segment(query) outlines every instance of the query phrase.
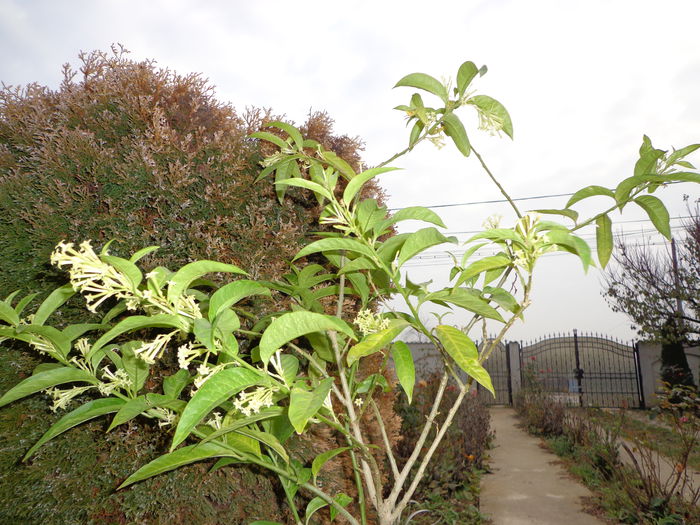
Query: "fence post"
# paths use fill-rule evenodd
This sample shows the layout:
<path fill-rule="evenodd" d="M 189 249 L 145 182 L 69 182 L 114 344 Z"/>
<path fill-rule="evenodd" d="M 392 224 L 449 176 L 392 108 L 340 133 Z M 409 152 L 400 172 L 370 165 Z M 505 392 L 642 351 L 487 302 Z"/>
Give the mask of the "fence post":
<path fill-rule="evenodd" d="M 633 352 L 635 363 L 635 369 L 637 377 L 637 384 L 639 396 L 638 395 L 639 402 L 639 406 L 642 410 L 646 408 L 643 378 L 640 359 L 639 352 L 639 343 L 634 343 L 633 348 Z"/>
<path fill-rule="evenodd" d="M 521 369 L 520 346 L 519 342 L 510 342 L 506 344 L 509 379 L 509 401 L 512 406 L 513 403 L 513 398 L 521 391 Z"/>
<path fill-rule="evenodd" d="M 579 406 L 583 407 L 583 394 L 582 385 L 583 371 L 580 366 L 580 361 L 578 341 L 577 329 L 573 329 L 574 342 L 575 358 L 576 367 L 574 371 L 577 383 L 577 387 L 579 398 Z"/>

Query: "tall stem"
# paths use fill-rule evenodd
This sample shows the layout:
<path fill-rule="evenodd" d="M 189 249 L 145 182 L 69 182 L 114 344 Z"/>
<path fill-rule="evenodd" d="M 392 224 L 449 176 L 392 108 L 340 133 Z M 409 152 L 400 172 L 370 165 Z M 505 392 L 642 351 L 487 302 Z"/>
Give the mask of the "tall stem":
<path fill-rule="evenodd" d="M 518 218 L 522 218 L 522 215 L 519 209 L 513 200 L 503 187 L 498 181 L 492 173 L 488 167 L 479 153 L 472 147 L 472 151 L 475 155 L 479 161 L 482 167 L 486 172 L 496 186 L 509 203 L 515 212 Z"/>

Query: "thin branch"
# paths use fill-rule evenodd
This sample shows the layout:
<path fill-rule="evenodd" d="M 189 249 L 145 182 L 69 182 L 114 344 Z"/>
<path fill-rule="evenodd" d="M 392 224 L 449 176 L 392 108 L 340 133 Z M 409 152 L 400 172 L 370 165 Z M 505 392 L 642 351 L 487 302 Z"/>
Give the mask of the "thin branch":
<path fill-rule="evenodd" d="M 391 467 L 394 479 L 398 478 L 399 474 L 395 458 L 393 454 L 391 445 L 387 435 L 383 420 L 374 400 L 370 399 L 374 414 L 377 421 L 384 444 L 387 457 Z"/>

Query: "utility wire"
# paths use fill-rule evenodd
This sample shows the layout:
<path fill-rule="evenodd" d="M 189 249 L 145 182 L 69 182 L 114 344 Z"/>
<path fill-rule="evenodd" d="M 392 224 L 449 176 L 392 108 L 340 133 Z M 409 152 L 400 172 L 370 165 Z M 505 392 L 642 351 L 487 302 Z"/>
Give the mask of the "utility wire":
<path fill-rule="evenodd" d="M 422 206 L 422 207 L 431 209 L 464 206 L 485 204 L 504 203 L 510 202 L 506 199 L 495 199 L 497 200 L 477 201 L 461 203 L 437 204 L 439 205 Z M 561 194 L 541 195 L 527 197 L 513 198 L 512 201 L 520 201 L 540 199 L 557 197 L 572 196 L 574 193 L 565 193 Z M 398 207 L 394 208 L 389 208 L 388 211 L 397 211 L 407 208 L 405 207 Z"/>

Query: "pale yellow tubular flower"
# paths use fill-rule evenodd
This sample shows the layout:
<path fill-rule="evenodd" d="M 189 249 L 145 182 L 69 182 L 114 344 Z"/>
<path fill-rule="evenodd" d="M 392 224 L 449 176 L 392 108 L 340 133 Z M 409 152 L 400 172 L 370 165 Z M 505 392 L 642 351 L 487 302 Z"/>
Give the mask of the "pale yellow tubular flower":
<path fill-rule="evenodd" d="M 103 382 L 97 385 L 101 395 L 109 395 L 116 390 L 125 390 L 133 386 L 133 384 L 126 371 L 122 369 L 117 369 L 114 373 L 108 368 L 106 367 L 102 369 L 102 374 Z"/>
<path fill-rule="evenodd" d="M 92 386 L 87 386 L 79 387 L 77 386 L 66 390 L 57 389 L 59 388 L 47 389 L 45 392 L 51 396 L 54 401 L 51 410 L 55 412 L 59 409 L 65 408 L 73 398 L 95 387 Z"/>
<path fill-rule="evenodd" d="M 383 330 L 389 327 L 389 320 L 381 317 L 381 316 L 373 314 L 369 309 L 363 309 L 358 312 L 354 322 L 358 327 L 363 336 Z"/>
<path fill-rule="evenodd" d="M 222 422 L 222 417 L 220 413 L 218 412 L 214 412 L 211 418 L 204 423 L 212 427 L 213 429 L 218 430 L 221 428 Z"/>
<path fill-rule="evenodd" d="M 169 409 L 160 407 L 152 408 L 151 412 L 156 414 L 158 419 L 158 426 L 160 427 L 171 426 L 175 424 L 177 420 L 177 414 Z"/>
<path fill-rule="evenodd" d="M 44 337 L 40 335 L 32 335 L 32 339 L 29 343 L 33 348 L 43 355 L 48 355 L 55 358 L 59 354 L 53 345 L 53 344 Z"/>
<path fill-rule="evenodd" d="M 257 413 L 264 407 L 269 407 L 273 405 L 273 394 L 278 390 L 273 387 L 257 387 L 254 391 L 248 392 L 241 392 L 233 403 L 234 407 L 246 416 L 250 416 L 255 413 Z"/>
<path fill-rule="evenodd" d="M 179 368 L 183 369 L 187 369 L 192 361 L 196 358 L 202 355 L 202 351 L 205 347 L 201 345 L 195 344 L 189 342 L 185 344 L 180 346 L 177 353 L 178 361 Z"/>
<path fill-rule="evenodd" d="M 134 350 L 134 353 L 148 364 L 154 364 L 156 360 L 161 356 L 170 341 L 178 332 L 178 329 L 165 334 L 159 334 L 153 341 L 146 343 Z"/>
<path fill-rule="evenodd" d="M 208 380 L 215 374 L 227 367 L 230 363 L 224 363 L 216 365 L 211 367 L 203 363 L 197 369 L 197 375 L 194 380 L 194 385 L 195 389 L 192 391 L 192 395 L 197 390 Z"/>

